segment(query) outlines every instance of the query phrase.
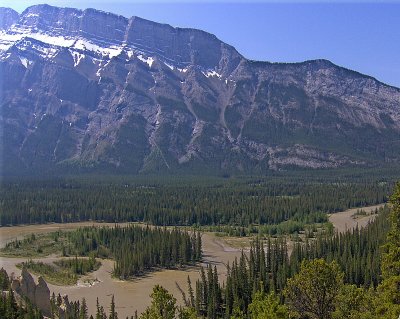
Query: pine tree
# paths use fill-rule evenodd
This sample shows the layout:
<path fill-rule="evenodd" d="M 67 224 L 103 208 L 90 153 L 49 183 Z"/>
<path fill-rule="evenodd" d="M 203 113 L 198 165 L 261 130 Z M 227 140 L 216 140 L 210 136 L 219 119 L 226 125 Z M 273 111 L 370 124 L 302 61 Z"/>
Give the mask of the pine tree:
<path fill-rule="evenodd" d="M 300 316 L 318 319 L 330 319 L 335 308 L 336 299 L 343 284 L 343 274 L 340 270 L 336 262 L 328 263 L 322 259 L 318 259 L 310 261 L 303 261 L 301 267 L 300 272 L 293 277 L 289 279 L 285 290 L 285 294 L 289 300 L 290 307 L 297 312 Z"/>
<path fill-rule="evenodd" d="M 188 275 L 187 279 L 188 287 L 189 301 L 190 305 L 188 306 L 192 307 L 195 307 L 195 303 L 194 292 L 192 287 L 191 282 L 189 275 Z"/>
<path fill-rule="evenodd" d="M 8 275 L 5 269 L 1 268 L 0 271 L 0 291 L 7 291 L 9 288 L 10 284 L 10 280 Z"/>
<path fill-rule="evenodd" d="M 88 311 L 87 307 L 86 300 L 87 299 L 83 298 L 81 303 L 79 319 L 88 319 Z"/>
<path fill-rule="evenodd" d="M 111 303 L 110 306 L 110 310 L 109 319 L 118 319 L 118 317 L 115 306 L 114 295 L 112 295 Z"/>
<path fill-rule="evenodd" d="M 386 243 L 384 246 L 384 250 L 381 265 L 383 281 L 379 287 L 379 291 L 381 292 L 381 304 L 378 310 L 378 314 L 383 318 L 397 318 L 400 314 L 400 183 L 397 183 L 395 190 L 391 198 L 392 210 L 390 216 L 391 228 L 388 234 Z"/>

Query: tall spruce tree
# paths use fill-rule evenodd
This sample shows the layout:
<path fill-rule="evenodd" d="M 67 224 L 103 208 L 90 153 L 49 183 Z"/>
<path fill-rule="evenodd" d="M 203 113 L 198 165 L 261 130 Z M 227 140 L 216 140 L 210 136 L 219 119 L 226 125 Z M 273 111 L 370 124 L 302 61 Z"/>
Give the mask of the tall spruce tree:
<path fill-rule="evenodd" d="M 391 199 L 392 210 L 390 216 L 391 228 L 388 234 L 386 243 L 383 248 L 381 268 L 383 280 L 378 290 L 381 292 L 381 304 L 378 308 L 378 314 L 381 318 L 396 319 L 400 316 L 400 183 L 397 183 L 396 187 Z"/>

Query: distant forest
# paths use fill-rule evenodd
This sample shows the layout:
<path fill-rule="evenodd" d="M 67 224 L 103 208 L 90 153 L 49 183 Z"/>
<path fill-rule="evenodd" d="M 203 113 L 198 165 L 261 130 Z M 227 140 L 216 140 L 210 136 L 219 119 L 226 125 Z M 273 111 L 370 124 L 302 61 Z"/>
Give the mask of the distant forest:
<path fill-rule="evenodd" d="M 205 177 L 122 177 L 101 178 L 93 176 L 37 180 L 23 179 L 13 179 L 3 180 L 0 191 L 1 208 L 0 213 L 0 226 L 24 224 L 59 222 L 63 223 L 92 220 L 110 222 L 143 222 L 155 225 L 197 226 L 208 225 L 230 225 L 234 226 L 265 225 L 274 225 L 290 220 L 309 223 L 319 222 L 322 214 L 335 212 L 354 207 L 359 207 L 386 202 L 393 186 L 395 177 L 384 172 L 374 171 L 370 174 L 365 173 L 361 176 L 356 172 L 349 171 L 339 172 L 323 171 L 319 173 L 307 171 L 261 177 L 235 177 L 227 178 Z"/>

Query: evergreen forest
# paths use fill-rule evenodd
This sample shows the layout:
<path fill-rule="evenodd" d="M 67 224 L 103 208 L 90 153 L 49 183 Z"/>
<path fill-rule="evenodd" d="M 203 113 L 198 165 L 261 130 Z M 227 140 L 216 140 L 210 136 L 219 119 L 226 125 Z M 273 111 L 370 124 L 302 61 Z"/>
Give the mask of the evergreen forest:
<path fill-rule="evenodd" d="M 117 178 L 98 180 L 92 185 L 80 179 L 69 179 L 34 181 L 6 181 L 2 188 L 2 225 L 49 222 L 67 222 L 88 220 L 115 221 L 145 221 L 149 225 L 136 225 L 108 227 L 85 227 L 59 235 L 57 247 L 61 247 L 62 255 L 76 257 L 62 262 L 62 266 L 79 271 L 78 257 L 111 258 L 115 261 L 113 275 L 122 279 L 129 279 L 160 268 L 173 268 L 194 265 L 202 260 L 201 227 L 230 227 L 249 230 L 258 226 L 258 231 L 246 233 L 254 235 L 249 251 L 245 251 L 232 263 L 226 265 L 227 277 L 222 283 L 215 265 L 200 266 L 200 278 L 195 281 L 187 280 L 187 287 L 181 288 L 183 305 L 162 286 L 155 286 L 151 295 L 151 303 L 142 314 L 133 313 L 131 318 L 150 319 L 196 318 L 263 319 L 289 318 L 294 319 L 398 319 L 400 312 L 400 183 L 396 184 L 392 179 L 374 176 L 370 178 L 341 180 L 341 176 L 327 176 L 323 181 L 312 175 L 308 180 L 300 175 L 291 179 L 282 177 L 231 179 L 198 180 L 196 184 L 190 184 L 187 179 L 159 182 L 149 179 L 147 183 Z M 262 230 L 266 226 L 277 227 L 288 221 L 307 223 L 326 222 L 324 214 L 358 206 L 388 202 L 365 227 L 350 229 L 341 233 L 326 229 L 301 237 L 282 236 Z M 117 297 L 112 296 L 109 311 L 105 311 L 104 305 L 97 304 L 96 313 L 89 314 L 85 300 L 70 302 L 60 296 L 51 297 L 52 318 L 87 319 L 117 319 Z M 39 310 L 27 300 L 20 300 L 14 296 L 7 273 L 0 271 L 0 283 L 3 292 L 0 296 L 0 318 L 44 318 Z M 6 245 L 21 245 L 22 240 Z M 195 227 L 185 228 L 173 227 L 181 225 Z M 61 309 L 68 309 L 67 313 L 61 313 Z M 34 236 L 28 241 L 35 242 Z"/>
<path fill-rule="evenodd" d="M 162 268 L 181 267 L 185 265 L 192 265 L 200 261 L 202 256 L 201 237 L 199 232 L 190 233 L 176 228 L 170 230 L 166 228 L 154 227 L 156 228 L 131 225 L 126 227 L 116 226 L 112 228 L 108 227 L 88 227 L 80 228 L 75 231 L 67 233 L 68 239 L 67 247 L 64 248 L 63 253 L 68 254 L 72 253 L 81 256 L 86 256 L 92 254 L 98 257 L 111 258 L 115 260 L 114 271 L 114 276 L 124 279 L 135 276 L 139 276 L 146 272 L 150 271 L 154 268 Z"/>
<path fill-rule="evenodd" d="M 227 178 L 201 177 L 172 177 L 168 178 L 142 177 L 78 177 L 36 180 L 26 179 L 7 179 L 2 182 L 0 190 L 0 226 L 56 222 L 63 223 L 92 220 L 108 222 L 143 222 L 155 225 L 188 226 L 226 225 L 247 227 L 251 225 L 277 225 L 289 220 L 307 224 L 323 221 L 326 213 L 332 213 L 354 207 L 361 207 L 386 202 L 394 183 L 394 177 L 385 173 L 368 176 L 347 172 L 342 175 L 338 173 L 322 172 L 318 175 L 309 171 L 296 174 L 261 177 L 237 177 Z"/>

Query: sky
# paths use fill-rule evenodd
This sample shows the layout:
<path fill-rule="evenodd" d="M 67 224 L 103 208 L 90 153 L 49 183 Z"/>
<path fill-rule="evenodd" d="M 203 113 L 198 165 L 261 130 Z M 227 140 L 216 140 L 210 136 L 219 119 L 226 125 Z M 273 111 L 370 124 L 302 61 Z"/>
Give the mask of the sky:
<path fill-rule="evenodd" d="M 10 7 L 21 13 L 27 6 L 42 3 L 65 7 L 86 8 L 94 8 L 123 15 L 127 17 L 136 16 L 179 27 L 197 28 L 214 34 L 223 41 L 235 47 L 241 54 L 250 59 L 274 62 L 299 62 L 312 59 L 327 59 L 338 65 L 372 76 L 387 84 L 400 87 L 400 1 L 381 1 L 377 0 L 361 1 L 297 0 L 288 1 L 284 0 L 257 1 L 253 2 L 220 0 L 209 1 L 169 0 L 117 0 L 113 1 L 107 0 L 88 1 L 84 0 L 49 0 L 45 1 L 25 0 L 0 0 L 0 6 Z"/>

